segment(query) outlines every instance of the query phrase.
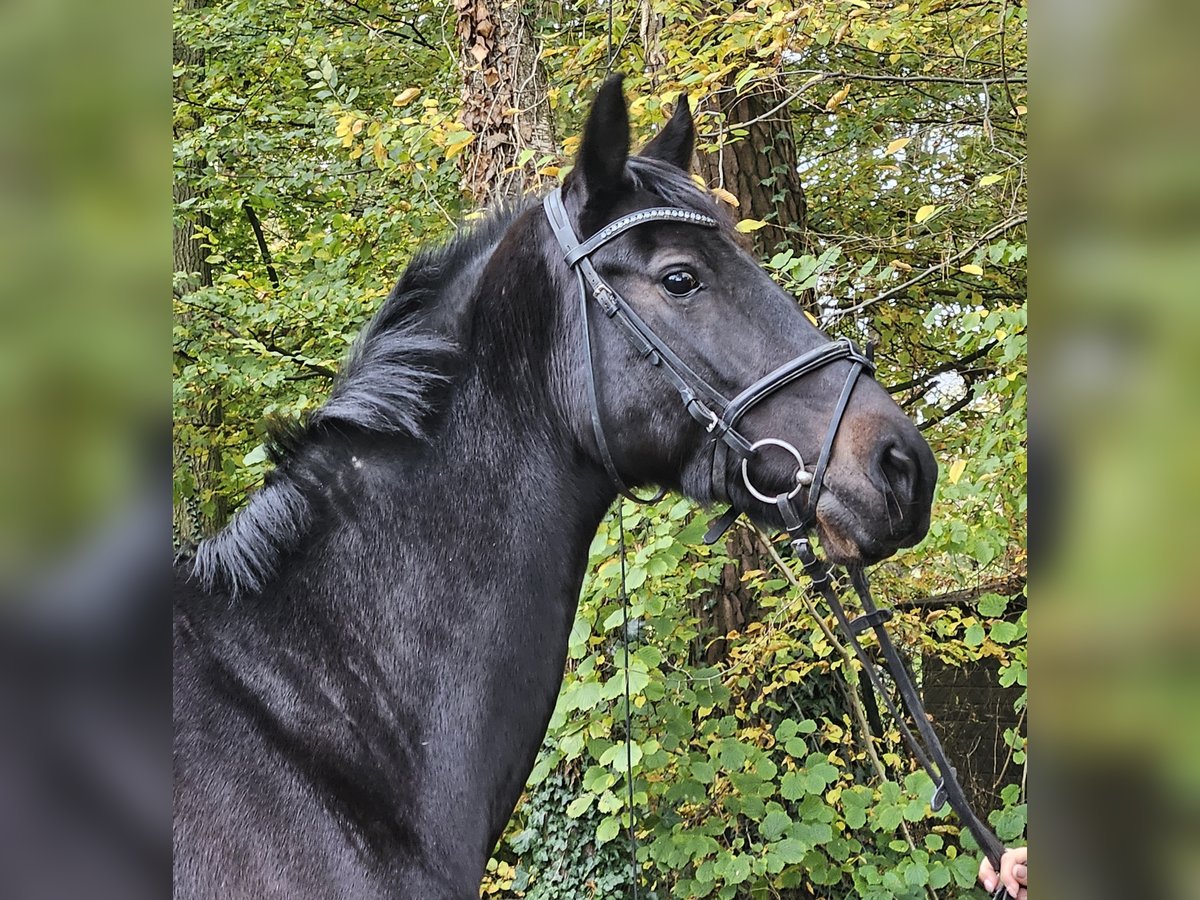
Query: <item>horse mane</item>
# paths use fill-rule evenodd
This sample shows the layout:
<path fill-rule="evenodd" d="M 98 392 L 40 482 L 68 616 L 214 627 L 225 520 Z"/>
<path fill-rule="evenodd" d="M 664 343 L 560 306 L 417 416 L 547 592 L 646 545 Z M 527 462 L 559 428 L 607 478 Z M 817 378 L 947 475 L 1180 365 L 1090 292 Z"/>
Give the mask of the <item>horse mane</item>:
<path fill-rule="evenodd" d="M 259 591 L 275 573 L 281 555 L 296 546 L 315 521 L 312 494 L 321 489 L 321 479 L 301 464 L 303 450 L 328 431 L 351 429 L 424 441 L 427 423 L 437 412 L 437 388 L 447 386 L 458 349 L 456 339 L 469 310 L 465 309 L 477 276 L 471 264 L 490 254 L 513 221 L 536 200 L 528 200 L 496 209 L 470 227 L 461 229 L 445 243 L 420 249 L 376 314 L 360 333 L 324 404 L 303 420 L 272 423 L 266 446 L 275 468 L 221 532 L 199 544 L 191 571 L 208 592 L 223 588 L 232 596 Z M 667 204 L 697 211 L 728 222 L 729 218 L 710 195 L 679 169 L 654 158 L 630 157 L 628 171 L 634 186 L 655 194 Z"/>
<path fill-rule="evenodd" d="M 326 403 L 301 420 L 274 421 L 269 427 L 266 447 L 275 468 L 219 533 L 199 543 L 191 570 L 205 590 L 225 589 L 232 596 L 259 591 L 274 574 L 281 554 L 294 547 L 313 524 L 314 512 L 310 492 L 320 484 L 299 462 L 303 450 L 329 431 L 353 429 L 423 441 L 429 420 L 437 413 L 436 388 L 447 386 L 458 348 L 455 338 L 473 284 L 463 283 L 472 262 L 491 252 L 511 224 L 528 204 L 512 204 L 499 207 L 471 226 L 459 229 L 448 241 L 420 249 L 376 313 L 360 333 L 339 372 Z"/>

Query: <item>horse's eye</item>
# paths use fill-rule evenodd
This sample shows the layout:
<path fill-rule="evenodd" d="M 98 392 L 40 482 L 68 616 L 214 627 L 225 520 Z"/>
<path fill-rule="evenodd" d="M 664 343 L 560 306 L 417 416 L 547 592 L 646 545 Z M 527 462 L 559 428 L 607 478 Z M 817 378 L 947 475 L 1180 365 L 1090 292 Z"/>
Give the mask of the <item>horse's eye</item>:
<path fill-rule="evenodd" d="M 661 283 L 671 295 L 678 297 L 684 297 L 694 292 L 701 286 L 699 280 L 690 272 L 686 270 L 675 270 L 664 276 Z"/>

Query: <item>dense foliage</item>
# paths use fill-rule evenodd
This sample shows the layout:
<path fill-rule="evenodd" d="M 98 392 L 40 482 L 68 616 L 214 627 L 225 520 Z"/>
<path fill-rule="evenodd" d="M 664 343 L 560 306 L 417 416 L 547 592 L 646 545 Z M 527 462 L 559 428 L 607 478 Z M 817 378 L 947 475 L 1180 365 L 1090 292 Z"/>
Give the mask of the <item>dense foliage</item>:
<path fill-rule="evenodd" d="M 614 43 L 638 130 L 647 137 L 682 89 L 698 108 L 703 153 L 742 138 L 749 128 L 722 114 L 721 98 L 768 84 L 782 93 L 808 207 L 806 224 L 740 214 L 743 230 L 768 237 L 764 263 L 832 332 L 879 340 L 880 379 L 922 426 L 942 465 L 933 528 L 923 545 L 875 569 L 876 592 L 903 607 L 894 631 L 912 656 L 970 668 L 990 660 L 1024 711 L 1026 615 L 1020 589 L 1025 574 L 1025 6 L 1019 2 L 837 0 L 643 3 L 616 3 Z M 737 574 L 755 600 L 738 629 L 716 633 L 713 617 L 732 559 L 699 543 L 706 516 L 685 502 L 672 498 L 650 508 L 625 510 L 632 644 L 628 660 L 621 646 L 616 521 L 608 519 L 595 540 L 560 701 L 526 796 L 494 858 L 484 890 L 495 895 L 547 898 L 615 896 L 628 879 L 627 778 L 632 778 L 642 876 L 658 897 L 957 896 L 973 881 L 977 855 L 951 815 L 928 810 L 930 790 L 891 731 L 871 738 L 855 665 L 780 560 L 759 545 L 761 566 Z M 203 265 L 177 265 L 175 308 L 176 502 L 195 517 L 219 520 L 263 479 L 262 441 L 269 417 L 301 415 L 321 402 L 340 357 L 416 249 L 472 215 L 460 179 L 476 137 L 460 120 L 463 63 L 451 4 L 230 0 L 206 6 L 177 2 L 176 118 L 177 225 L 203 249 Z M 568 167 L 583 111 L 606 66 L 606 9 L 547 1 L 525 4 L 560 141 L 555 154 L 524 148 L 513 163 L 550 182 Z M 1002 808 L 992 820 L 1003 839 L 1018 840 L 1024 829 L 1024 729 L 1015 725 L 996 738 L 1007 745 Z M 623 696 L 626 674 L 633 694 L 633 771 L 626 768 Z"/>

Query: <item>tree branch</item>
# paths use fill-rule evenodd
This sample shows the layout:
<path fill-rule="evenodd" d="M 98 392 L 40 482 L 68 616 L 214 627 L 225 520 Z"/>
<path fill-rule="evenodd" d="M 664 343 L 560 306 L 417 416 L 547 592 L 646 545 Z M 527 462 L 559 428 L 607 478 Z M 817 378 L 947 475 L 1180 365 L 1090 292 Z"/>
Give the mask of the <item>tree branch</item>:
<path fill-rule="evenodd" d="M 975 383 L 974 376 L 964 375 L 965 395 L 935 416 L 916 425 L 919 430 L 926 430 L 935 426 L 964 408 L 975 399 L 973 390 Z"/>
<path fill-rule="evenodd" d="M 888 392 L 894 394 L 916 387 L 926 385 L 931 378 L 937 375 L 952 371 L 961 371 L 963 367 L 982 358 L 998 345 L 999 341 L 993 340 L 971 353 L 963 357 L 951 360 L 930 369 L 923 375 L 909 381 L 891 385 L 887 387 Z"/>
<path fill-rule="evenodd" d="M 942 262 L 932 266 L 897 286 L 874 297 L 852 306 L 834 310 L 830 315 L 833 321 L 861 311 L 876 304 L 900 295 L 929 276 L 969 256 L 979 247 L 1009 230 L 1027 222 L 1028 214 L 1022 213 L 1003 222 L 988 231 L 970 246 Z"/>
<path fill-rule="evenodd" d="M 897 600 L 894 605 L 903 608 L 937 608 L 969 603 L 977 600 L 987 594 L 997 594 L 1008 597 L 1018 596 L 1026 589 L 1026 575 L 1014 574 L 1005 578 L 982 583 L 973 588 L 962 589 L 910 600 Z"/>
<path fill-rule="evenodd" d="M 317 375 L 328 378 L 335 378 L 337 374 L 336 370 L 312 361 L 302 355 L 278 346 L 273 340 L 250 333 L 243 334 L 238 328 L 233 325 L 218 311 L 199 303 L 189 300 L 184 297 L 176 297 L 176 302 L 203 312 L 214 318 L 233 337 L 253 342 L 268 352 L 289 360 L 309 370 Z"/>
<path fill-rule="evenodd" d="M 241 205 L 256 239 L 269 279 L 274 287 L 278 290 L 280 286 L 280 280 L 277 272 L 272 262 L 272 258 L 258 217 L 247 200 L 243 200 Z"/>

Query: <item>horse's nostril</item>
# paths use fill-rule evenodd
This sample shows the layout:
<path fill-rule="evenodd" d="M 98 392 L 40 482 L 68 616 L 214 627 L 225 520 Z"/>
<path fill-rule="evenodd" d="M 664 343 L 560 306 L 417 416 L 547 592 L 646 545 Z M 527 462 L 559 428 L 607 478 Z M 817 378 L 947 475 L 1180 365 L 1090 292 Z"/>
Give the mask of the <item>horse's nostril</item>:
<path fill-rule="evenodd" d="M 881 449 L 877 458 L 877 467 L 885 482 L 900 503 L 909 505 L 914 499 L 919 470 L 917 460 L 909 453 L 896 444 L 888 441 Z"/>

